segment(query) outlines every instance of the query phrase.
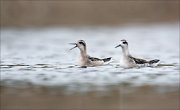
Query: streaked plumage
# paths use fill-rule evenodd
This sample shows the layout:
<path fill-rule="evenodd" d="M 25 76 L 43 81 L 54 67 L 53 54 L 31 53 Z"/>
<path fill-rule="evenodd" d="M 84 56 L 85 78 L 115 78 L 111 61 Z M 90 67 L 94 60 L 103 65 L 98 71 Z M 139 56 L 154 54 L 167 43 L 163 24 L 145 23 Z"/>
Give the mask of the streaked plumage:
<path fill-rule="evenodd" d="M 76 46 L 70 49 L 71 50 L 77 47 L 79 48 L 81 56 L 80 57 L 80 66 L 84 67 L 89 66 L 98 66 L 102 65 L 106 62 L 110 61 L 111 59 L 111 57 L 102 59 L 89 56 L 87 53 L 87 51 L 86 44 L 84 40 L 80 40 L 76 43 L 70 43 Z"/>

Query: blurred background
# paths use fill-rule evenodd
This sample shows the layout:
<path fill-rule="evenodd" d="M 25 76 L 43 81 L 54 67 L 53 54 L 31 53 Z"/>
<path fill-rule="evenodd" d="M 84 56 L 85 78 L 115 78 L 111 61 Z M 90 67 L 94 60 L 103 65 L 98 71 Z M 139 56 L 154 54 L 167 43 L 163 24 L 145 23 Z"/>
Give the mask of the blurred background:
<path fill-rule="evenodd" d="M 180 82 L 179 47 L 179 18 L 180 0 L 0 0 L 1 50 L 1 63 L 0 92 L 0 109 L 5 110 L 67 110 L 158 110 L 180 110 L 180 90 L 179 86 Z M 117 49 L 113 48 L 118 44 L 121 39 L 126 39 L 129 43 L 130 52 L 133 56 L 148 59 L 160 59 L 160 65 L 154 68 L 148 67 L 142 68 L 124 69 L 119 66 L 121 52 L 121 48 Z M 75 48 L 72 52 L 68 50 L 72 47 L 68 43 L 75 42 L 80 39 L 86 40 L 89 55 L 97 57 L 113 57 L 112 63 L 104 66 L 89 68 L 79 68 L 78 63 L 79 59 L 79 50 Z"/>
<path fill-rule="evenodd" d="M 40 27 L 51 26 L 93 26 L 100 26 L 98 25 L 107 26 L 117 26 L 126 24 L 139 23 L 156 23 L 171 22 L 175 22 L 179 21 L 179 0 L 156 0 L 158 1 L 152 0 L 130 0 L 126 1 L 122 0 L 36 0 L 38 1 L 32 0 L 1 0 L 1 27 L 25 27 L 36 26 Z"/>

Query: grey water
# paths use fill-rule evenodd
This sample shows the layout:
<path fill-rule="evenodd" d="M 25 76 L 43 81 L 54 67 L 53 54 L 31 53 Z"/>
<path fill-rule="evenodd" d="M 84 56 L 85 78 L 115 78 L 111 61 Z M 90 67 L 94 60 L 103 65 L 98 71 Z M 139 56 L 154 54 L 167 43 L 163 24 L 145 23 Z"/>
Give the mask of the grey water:
<path fill-rule="evenodd" d="M 54 88 L 52 87 L 62 88 L 66 92 L 78 92 L 101 91 L 107 91 L 115 88 L 118 89 L 121 87 L 134 88 L 142 86 L 148 86 L 157 87 L 156 89 L 164 92 L 177 90 L 180 82 L 179 66 L 179 25 L 175 23 L 176 24 L 163 24 L 141 25 L 136 24 L 127 26 L 115 27 L 63 27 L 41 28 L 27 28 L 23 29 L 13 28 L 7 28 L 1 29 L 1 76 L 0 78 L 1 86 L 22 88 L 29 87 L 41 87 Z M 130 53 L 136 57 L 148 59 L 160 59 L 160 64 L 156 67 L 147 67 L 127 69 L 122 68 L 119 66 L 120 58 L 122 54 L 121 48 L 113 48 L 119 43 L 121 39 L 126 39 L 129 43 Z M 69 50 L 73 46 L 68 43 L 73 43 L 81 39 L 85 40 L 87 44 L 87 50 L 89 55 L 102 58 L 109 57 L 113 58 L 110 63 L 102 66 L 95 67 L 81 68 L 78 66 L 79 56 L 79 49 Z"/>

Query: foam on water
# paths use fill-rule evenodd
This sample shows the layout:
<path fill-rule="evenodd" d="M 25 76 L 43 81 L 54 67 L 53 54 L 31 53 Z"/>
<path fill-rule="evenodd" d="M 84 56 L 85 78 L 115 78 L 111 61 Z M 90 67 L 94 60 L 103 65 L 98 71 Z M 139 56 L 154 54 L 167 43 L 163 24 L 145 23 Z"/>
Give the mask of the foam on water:
<path fill-rule="evenodd" d="M 138 25 L 123 27 L 102 27 L 56 28 L 32 29 L 1 29 L 1 34 L 1 86 L 36 86 L 34 85 L 42 86 L 52 86 L 65 87 L 69 90 L 86 91 L 95 89 L 101 89 L 108 86 L 129 86 L 134 87 L 146 85 L 159 86 L 169 86 L 177 88 L 180 82 L 179 75 L 179 26 L 176 24 L 162 24 L 164 25 L 136 26 Z M 135 56 L 148 59 L 160 59 L 163 65 L 152 68 L 152 67 L 125 69 L 118 67 L 121 53 L 121 49 L 115 49 L 114 47 L 119 43 L 121 39 L 126 39 L 129 43 L 130 53 Z M 79 57 L 79 49 L 69 50 L 72 46 L 67 43 L 75 42 L 80 39 L 84 39 L 86 41 L 88 48 L 88 52 L 91 56 L 102 57 L 113 57 L 113 62 L 104 66 L 85 68 L 80 68 L 77 66 Z"/>

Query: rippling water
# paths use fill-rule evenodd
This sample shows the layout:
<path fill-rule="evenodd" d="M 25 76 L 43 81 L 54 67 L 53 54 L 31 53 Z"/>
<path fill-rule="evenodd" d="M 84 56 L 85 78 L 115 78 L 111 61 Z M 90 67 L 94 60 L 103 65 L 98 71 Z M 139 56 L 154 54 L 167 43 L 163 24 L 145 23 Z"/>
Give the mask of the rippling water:
<path fill-rule="evenodd" d="M 71 92 L 76 91 L 81 92 L 103 90 L 109 90 L 113 88 L 118 88 L 122 86 L 129 87 L 133 87 L 149 85 L 156 87 L 167 87 L 162 90 L 169 91 L 169 87 L 174 88 L 170 90 L 178 89 L 177 88 L 180 82 L 179 77 L 179 26 L 176 24 L 162 24 L 160 25 L 145 25 L 139 26 L 137 25 L 121 27 L 93 27 L 51 28 L 37 28 L 19 29 L 15 28 L 7 29 L 1 29 L 1 86 L 26 87 L 32 86 L 55 87 L 59 87 Z M 137 57 L 149 59 L 154 59 L 152 58 L 160 59 L 160 65 L 156 67 L 150 67 L 126 69 L 119 67 L 121 52 L 121 48 L 115 49 L 114 47 L 119 43 L 121 39 L 126 39 L 129 43 L 130 53 Z M 109 64 L 97 67 L 79 68 L 78 64 L 79 54 L 78 48 L 71 51 L 68 50 L 73 46 L 68 44 L 74 42 L 80 39 L 86 40 L 89 55 L 97 57 L 113 57 L 113 61 Z"/>

